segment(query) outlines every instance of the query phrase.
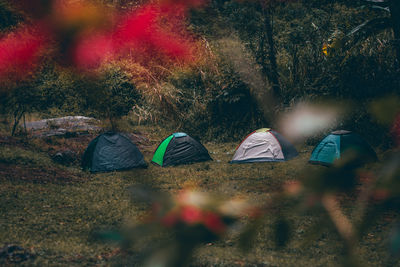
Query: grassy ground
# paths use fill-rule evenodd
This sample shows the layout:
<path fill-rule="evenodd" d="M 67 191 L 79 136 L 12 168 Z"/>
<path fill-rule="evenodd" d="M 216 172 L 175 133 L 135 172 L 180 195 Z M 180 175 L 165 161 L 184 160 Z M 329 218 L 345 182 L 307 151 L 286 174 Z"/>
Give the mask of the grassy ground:
<path fill-rule="evenodd" d="M 261 203 L 271 197 L 272 193 L 277 191 L 282 183 L 289 180 L 296 180 L 306 168 L 321 168 L 306 164 L 311 152 L 312 146 L 297 147 L 301 155 L 293 160 L 283 163 L 268 163 L 233 165 L 227 163 L 232 156 L 237 143 L 204 143 L 215 161 L 182 166 L 162 168 L 151 164 L 148 169 L 142 169 L 93 175 L 79 170 L 79 160 L 67 167 L 54 163 L 50 156 L 58 149 L 67 147 L 76 151 L 79 159 L 92 136 L 66 139 L 59 138 L 39 139 L 9 138 L 3 134 L 0 139 L 0 246 L 7 244 L 17 244 L 33 253 L 36 257 L 23 263 L 28 266 L 65 266 L 112 265 L 120 261 L 122 256 L 117 246 L 102 243 L 92 239 L 92 232 L 103 229 L 117 229 L 126 223 L 142 219 L 145 212 L 142 207 L 132 204 L 127 188 L 135 184 L 148 184 L 169 192 L 174 192 L 188 185 L 195 185 L 206 191 L 228 196 L 241 195 L 249 198 L 256 203 Z M 288 216 L 297 227 L 292 234 L 292 240 L 286 248 L 276 249 L 271 239 L 271 223 L 266 219 L 265 227 L 259 232 L 253 249 L 245 255 L 237 249 L 235 239 L 228 239 L 199 248 L 193 260 L 193 266 L 335 266 L 341 263 L 342 245 L 336 234 L 329 231 L 309 242 L 305 242 L 304 234 L 316 219 L 311 216 Z M 361 241 L 359 248 L 360 258 L 369 265 L 382 265 L 386 256 L 386 234 L 395 216 L 391 215 L 370 230 Z M 169 132 L 165 129 L 147 126 L 135 128 L 135 132 L 139 132 L 147 138 L 140 146 L 147 162 L 151 160 L 152 154 L 158 144 Z"/>

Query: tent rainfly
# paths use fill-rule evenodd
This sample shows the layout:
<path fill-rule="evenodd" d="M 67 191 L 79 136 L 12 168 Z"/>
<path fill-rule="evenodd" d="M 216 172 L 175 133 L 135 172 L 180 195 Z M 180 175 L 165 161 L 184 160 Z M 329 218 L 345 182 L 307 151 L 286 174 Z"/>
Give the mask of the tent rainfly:
<path fill-rule="evenodd" d="M 191 137 L 185 133 L 178 132 L 171 135 L 164 139 L 158 147 L 155 152 L 153 157 L 152 162 L 162 167 L 167 166 L 175 165 L 186 164 L 205 161 L 212 160 L 206 148 L 202 144 Z"/>
<path fill-rule="evenodd" d="M 125 170 L 140 167 L 147 167 L 147 165 L 142 154 L 134 143 L 127 137 L 119 133 L 107 132 L 98 136 L 90 142 L 82 158 L 82 169 L 88 169 L 92 172 L 106 172 L 118 170 Z"/>
<path fill-rule="evenodd" d="M 297 151 L 291 143 L 285 138 L 280 134 L 268 128 L 263 128 L 253 132 L 246 137 L 239 145 L 236 149 L 236 151 L 230 163 L 240 163 L 263 162 L 273 162 L 290 160 L 298 155 Z"/>
<path fill-rule="evenodd" d="M 314 149 L 311 156 L 309 162 L 313 164 L 327 165 L 328 166 L 333 164 L 335 160 L 342 158 L 344 154 L 351 154 L 357 157 L 362 161 L 366 163 L 369 162 L 376 161 L 377 157 L 375 152 L 370 146 L 362 137 L 357 134 L 350 131 L 343 130 L 339 130 L 333 132 L 324 138 Z"/>

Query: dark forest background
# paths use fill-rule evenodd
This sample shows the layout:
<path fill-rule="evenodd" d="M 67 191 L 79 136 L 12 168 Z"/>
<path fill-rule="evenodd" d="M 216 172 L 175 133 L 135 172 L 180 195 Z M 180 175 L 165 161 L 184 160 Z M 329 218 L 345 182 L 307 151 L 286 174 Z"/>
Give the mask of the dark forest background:
<path fill-rule="evenodd" d="M 392 116 L 396 108 L 388 106 L 389 111 L 379 115 L 374 114 L 373 107 L 388 100 L 399 99 L 399 66 L 395 34 L 396 12 L 389 13 L 383 1 L 230 1 L 214 0 L 203 8 L 192 10 L 187 26 L 201 50 L 203 60 L 198 64 L 182 67 L 174 65 L 148 64 L 142 62 L 122 59 L 102 66 L 100 71 L 104 74 L 101 79 L 92 80 L 43 56 L 44 62 L 28 81 L 14 85 L 12 90 L 2 90 L 1 113 L 11 115 L 9 119 L 11 124 L 19 123 L 25 113 L 34 112 L 43 117 L 52 117 L 64 114 L 73 115 L 87 115 L 112 121 L 128 114 L 129 121 L 135 124 L 160 123 L 191 132 L 202 132 L 206 140 L 235 140 L 252 129 L 263 126 L 275 126 L 274 116 L 280 112 L 290 110 L 297 103 L 307 101 L 317 102 L 326 101 L 335 102 L 346 110 L 346 115 L 340 123 L 339 127 L 363 133 L 369 142 L 386 147 L 391 146 L 389 125 L 381 122 L 379 118 Z M 8 1 L 0 1 L 0 28 L 4 35 L 22 23 L 28 22 L 31 18 Z M 100 1 L 107 5 L 123 10 L 130 10 L 140 5 L 141 1 Z M 272 92 L 275 100 L 272 108 L 261 100 L 266 91 Z"/>

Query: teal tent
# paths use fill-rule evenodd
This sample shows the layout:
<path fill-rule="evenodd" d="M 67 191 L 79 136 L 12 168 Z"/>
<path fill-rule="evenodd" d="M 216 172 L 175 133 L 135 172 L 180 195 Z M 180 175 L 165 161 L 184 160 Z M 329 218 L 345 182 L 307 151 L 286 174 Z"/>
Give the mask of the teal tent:
<path fill-rule="evenodd" d="M 324 138 L 314 149 L 311 156 L 309 162 L 314 164 L 329 165 L 333 164 L 337 160 L 343 157 L 343 155 L 352 153 L 353 155 L 357 157 L 364 162 L 376 161 L 377 159 L 376 153 L 374 151 L 370 146 L 362 137 L 357 134 L 350 131 L 342 130 L 333 132 Z"/>
<path fill-rule="evenodd" d="M 124 135 L 119 133 L 108 132 L 98 136 L 90 142 L 82 158 L 82 169 L 88 169 L 92 172 L 105 172 L 119 170 L 125 170 L 140 167 L 147 167 L 147 165 L 142 154 L 133 142 L 129 138 Z"/>

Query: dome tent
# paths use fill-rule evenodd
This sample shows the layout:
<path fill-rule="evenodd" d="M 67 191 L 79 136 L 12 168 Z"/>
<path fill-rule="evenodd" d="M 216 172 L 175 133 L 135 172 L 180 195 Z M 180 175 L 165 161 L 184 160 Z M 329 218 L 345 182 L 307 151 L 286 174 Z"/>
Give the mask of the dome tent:
<path fill-rule="evenodd" d="M 314 149 L 310 158 L 309 162 L 314 164 L 327 165 L 332 165 L 335 160 L 339 159 L 346 153 L 356 153 L 355 155 L 364 162 L 369 162 L 376 161 L 377 157 L 375 152 L 370 146 L 362 137 L 357 134 L 350 131 L 343 130 L 339 130 L 333 132 L 324 138 Z"/>
<path fill-rule="evenodd" d="M 185 133 L 179 133 L 179 132 L 171 135 L 166 138 L 161 143 L 156 150 L 153 157 L 152 162 L 160 166 L 167 166 L 185 164 L 204 161 L 212 160 L 206 148 L 202 144 L 191 137 Z"/>
<path fill-rule="evenodd" d="M 292 144 L 281 135 L 275 131 L 271 130 L 268 128 L 263 128 L 253 132 L 246 137 L 239 145 L 236 149 L 236 151 L 230 163 L 240 163 L 263 162 L 273 162 L 290 160 L 298 155 L 297 151 Z"/>
<path fill-rule="evenodd" d="M 90 142 L 82 158 L 82 169 L 88 169 L 92 172 L 105 172 L 117 170 L 125 170 L 140 167 L 147 167 L 147 165 L 142 154 L 133 142 L 127 137 L 120 133 L 107 132 L 98 136 Z"/>

